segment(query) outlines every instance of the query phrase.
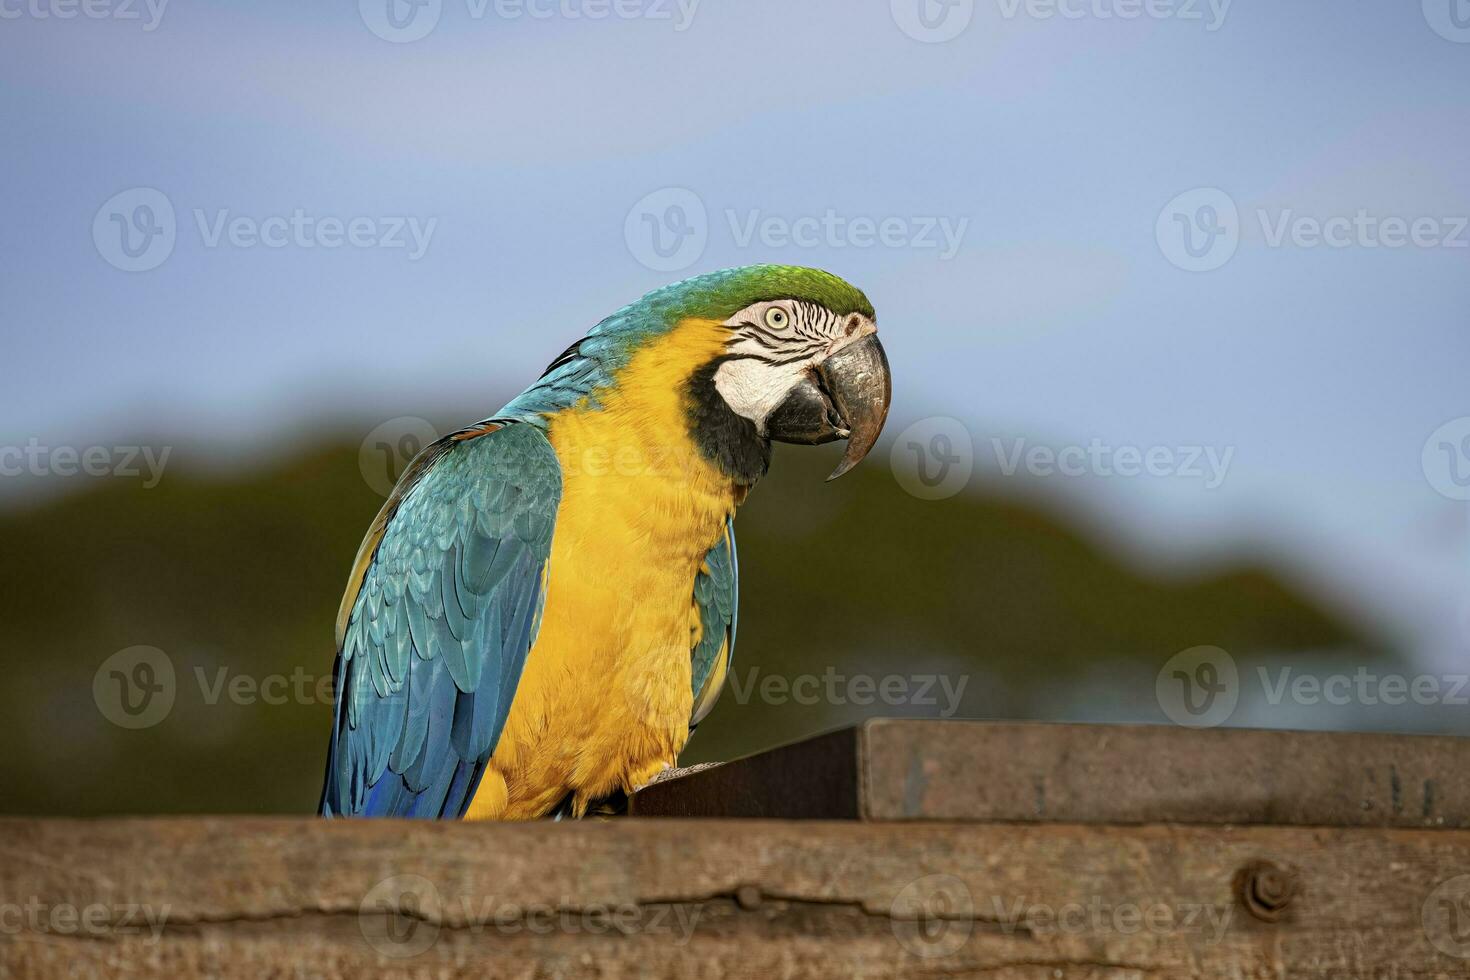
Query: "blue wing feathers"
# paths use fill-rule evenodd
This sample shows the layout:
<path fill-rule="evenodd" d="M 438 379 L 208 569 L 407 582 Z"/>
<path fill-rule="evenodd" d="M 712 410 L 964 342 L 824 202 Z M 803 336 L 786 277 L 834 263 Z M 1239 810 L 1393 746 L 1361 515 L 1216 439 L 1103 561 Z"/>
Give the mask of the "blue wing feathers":
<path fill-rule="evenodd" d="M 550 445 L 537 426 L 512 423 L 484 436 L 433 446 L 434 457 L 414 474 L 384 532 L 353 604 L 337 666 L 338 710 L 321 810 L 327 816 L 460 817 L 468 808 L 503 728 L 526 657 L 540 626 L 553 527 L 561 490 L 560 469 Z M 723 655 L 732 658 L 737 624 L 738 566 L 732 522 L 695 577 L 694 596 L 703 624 L 700 642 L 691 648 L 691 681 L 697 701 Z M 566 376 L 586 375 L 586 363 L 573 360 L 557 370 Z"/>
<path fill-rule="evenodd" d="M 492 754 L 537 628 L 561 483 L 560 468 L 547 438 L 534 426 L 511 424 L 474 438 L 441 441 L 401 495 L 358 591 L 345 634 L 337 668 L 338 709 L 321 811 L 328 816 L 462 817 Z"/>
<path fill-rule="evenodd" d="M 738 630 L 738 622 L 739 570 L 738 553 L 732 518 L 729 525 L 728 541 L 729 545 L 730 585 L 728 592 L 730 628 L 730 657 L 733 665 L 733 656 Z"/>
<path fill-rule="evenodd" d="M 726 647 L 726 659 L 733 660 L 738 582 L 738 576 L 733 521 L 727 521 L 726 532 L 707 555 L 703 566 L 695 578 L 694 599 L 700 611 L 702 628 L 700 641 L 691 649 L 691 687 L 697 705 L 700 700 L 700 696 L 716 667 L 722 647 Z"/>

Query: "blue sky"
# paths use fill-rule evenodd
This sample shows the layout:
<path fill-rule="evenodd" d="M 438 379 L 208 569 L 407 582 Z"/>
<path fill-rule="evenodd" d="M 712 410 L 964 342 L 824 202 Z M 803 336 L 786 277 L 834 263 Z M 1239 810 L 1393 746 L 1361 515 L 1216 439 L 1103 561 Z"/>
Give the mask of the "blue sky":
<path fill-rule="evenodd" d="M 599 0 L 440 0 L 432 31 L 407 43 L 377 37 L 388 0 L 330 4 L 94 1 L 106 16 L 63 18 L 67 0 L 0 0 L 1 321 L 10 368 L 0 395 L 0 444 L 90 444 L 141 432 L 254 445 L 330 414 L 384 419 L 458 404 L 487 413 L 595 320 L 657 284 L 712 268 L 771 260 L 826 267 L 861 285 L 874 301 L 897 379 L 892 434 L 933 415 L 961 419 L 980 472 L 1064 505 L 1146 562 L 1261 548 L 1330 602 L 1398 626 L 1428 663 L 1462 664 L 1470 639 L 1470 503 L 1439 493 L 1420 456 L 1433 431 L 1470 411 L 1470 236 L 1454 220 L 1470 214 L 1470 30 L 1465 0 L 1379 4 L 1081 0 L 931 4 L 928 22 L 959 33 L 939 43 L 913 38 L 917 2 L 624 0 L 598 20 Z M 1206 447 L 1232 455 L 1219 487 L 1183 475 L 1006 477 L 1003 460 L 1021 439 L 1025 446 Z M 107 201 L 128 222 L 141 187 L 158 192 L 174 211 L 174 248 L 148 271 L 117 269 L 92 231 L 112 227 Z M 1230 258 L 1208 272 L 1183 269 L 1169 204 L 1204 235 L 1201 189 L 1217 189 L 1236 211 Z M 692 195 L 703 246 L 668 270 L 633 233 Z M 1388 220 L 1427 220 L 1424 245 L 1372 248 Z M 1341 248 L 1313 242 L 1309 223 L 1363 214 Z M 253 241 L 298 215 L 314 230 L 274 248 Z M 355 220 L 365 244 L 324 244 Z M 400 24 L 435 13 L 394 0 Z M 888 223 L 888 242 L 868 242 L 861 228 Z M 963 230 L 949 255 L 940 229 Z M 654 194 L 649 220 L 634 208 Z"/>

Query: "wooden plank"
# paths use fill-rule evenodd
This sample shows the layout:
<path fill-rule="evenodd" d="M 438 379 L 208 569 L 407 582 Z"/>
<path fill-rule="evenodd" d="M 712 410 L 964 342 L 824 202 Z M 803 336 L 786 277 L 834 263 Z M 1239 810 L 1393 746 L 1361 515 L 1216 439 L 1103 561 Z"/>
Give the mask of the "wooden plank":
<path fill-rule="evenodd" d="M 1047 821 L 1114 824 L 1162 822 L 1294 826 L 1470 828 L 1470 739 L 1433 736 L 989 722 L 878 720 L 860 726 L 656 784 L 634 796 L 630 812 L 645 816 L 754 816 L 795 819 Z M 856 771 L 833 773 L 851 759 Z"/>
<path fill-rule="evenodd" d="M 1453 915 L 1470 909 L 1470 832 L 1359 828 L 1137 826 L 668 820 L 493 825 L 245 819 L 0 822 L 0 976 L 11 977 L 506 977 L 804 977 L 953 976 L 1018 980 L 1180 978 L 1462 978 L 1470 974 L 1470 938 Z M 1256 895 L 1257 914 L 1247 911 L 1241 894 Z"/>
<path fill-rule="evenodd" d="M 667 773 L 654 784 L 637 793 L 629 801 L 628 814 L 640 816 L 855 820 L 860 817 L 859 744 L 855 729 L 843 729 L 729 763 L 702 766 L 692 770 Z"/>

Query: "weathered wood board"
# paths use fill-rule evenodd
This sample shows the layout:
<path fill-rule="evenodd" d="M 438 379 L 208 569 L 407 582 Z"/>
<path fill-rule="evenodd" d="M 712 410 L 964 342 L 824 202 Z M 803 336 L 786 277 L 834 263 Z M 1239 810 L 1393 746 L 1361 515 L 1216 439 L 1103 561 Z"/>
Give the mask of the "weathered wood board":
<path fill-rule="evenodd" d="M 208 818 L 87 821 L 0 820 L 0 976 L 9 977 L 712 977 L 977 977 L 1025 980 L 1177 978 L 1464 978 L 1470 970 L 1470 830 L 1001 823 L 649 820 L 491 825 Z"/>
<path fill-rule="evenodd" d="M 1455 737 L 1134 726 L 904 720 L 878 720 L 655 784 L 634 796 L 630 810 L 640 816 L 755 817 L 806 819 L 1047 821 L 1110 824 L 1162 823 L 1454 828 L 1470 828 L 1470 739 Z"/>

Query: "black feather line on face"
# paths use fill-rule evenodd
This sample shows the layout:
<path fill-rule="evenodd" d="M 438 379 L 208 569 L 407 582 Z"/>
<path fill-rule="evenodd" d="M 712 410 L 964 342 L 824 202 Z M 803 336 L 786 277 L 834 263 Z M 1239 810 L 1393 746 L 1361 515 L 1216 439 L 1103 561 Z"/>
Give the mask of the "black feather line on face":
<path fill-rule="evenodd" d="M 735 413 L 719 393 L 715 384 L 715 375 L 721 365 L 733 357 L 725 356 L 714 359 L 696 371 L 686 385 L 688 421 L 691 438 L 703 456 L 715 464 L 739 486 L 752 487 L 768 469 L 771 455 L 770 441 L 759 433 L 754 422 Z"/>
<path fill-rule="evenodd" d="M 764 349 L 774 351 L 780 351 L 785 345 L 779 342 L 779 338 L 772 338 L 767 336 L 764 331 L 752 330 L 749 336 Z"/>
<path fill-rule="evenodd" d="M 751 320 L 741 321 L 736 328 L 736 334 L 727 346 L 735 346 L 739 340 L 749 338 L 764 350 L 779 355 L 772 358 L 761 358 L 764 362 L 776 365 L 788 364 L 818 355 L 836 334 L 835 330 L 825 330 L 840 321 L 840 317 L 820 305 L 798 301 L 794 303 L 789 328 L 778 331 L 772 330 L 761 323 Z"/>
<path fill-rule="evenodd" d="M 767 364 L 774 366 L 782 366 L 793 363 L 805 361 L 809 359 L 818 352 L 819 348 L 813 348 L 798 351 L 786 357 L 771 359 L 761 359 Z"/>
<path fill-rule="evenodd" d="M 754 360 L 773 366 L 781 366 L 810 359 L 820 352 L 825 345 L 825 338 L 819 339 L 817 343 L 793 351 L 789 346 L 779 348 L 773 347 L 756 338 L 764 349 L 773 351 L 784 350 L 786 355 L 769 357 L 758 354 L 740 354 L 732 353 L 721 357 L 717 363 L 733 360 Z M 744 337 L 735 337 L 725 343 L 727 350 L 737 346 Z"/>

